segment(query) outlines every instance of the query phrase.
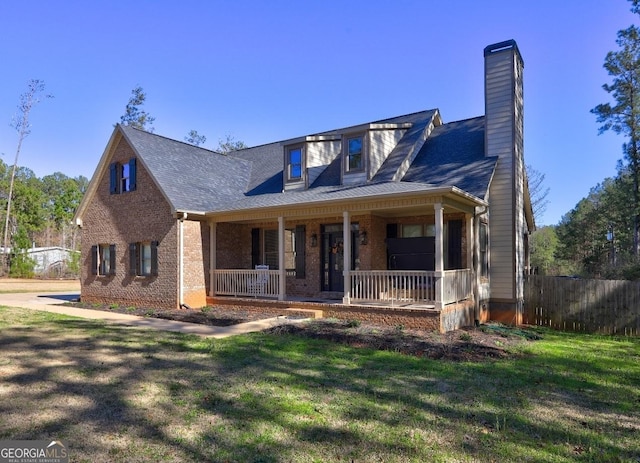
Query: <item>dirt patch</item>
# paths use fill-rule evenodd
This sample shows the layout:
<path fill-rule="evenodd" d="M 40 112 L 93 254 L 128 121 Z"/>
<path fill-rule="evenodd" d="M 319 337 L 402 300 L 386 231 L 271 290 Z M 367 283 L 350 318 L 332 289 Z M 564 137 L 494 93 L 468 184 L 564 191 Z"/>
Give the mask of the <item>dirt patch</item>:
<path fill-rule="evenodd" d="M 284 312 L 280 309 L 256 308 L 206 307 L 202 309 L 183 309 L 167 310 L 126 307 L 81 303 L 71 303 L 76 307 L 130 314 L 145 317 L 151 317 L 217 326 L 226 326 L 280 316 L 286 317 L 281 324 L 265 331 L 274 335 L 293 335 L 316 339 L 321 339 L 354 347 L 399 352 L 407 355 L 457 361 L 480 361 L 510 358 L 517 355 L 515 347 L 539 339 L 539 335 L 532 329 L 523 329 L 497 324 L 491 324 L 459 330 L 443 334 L 424 330 L 408 329 L 401 326 L 393 327 L 361 322 L 356 320 L 321 319 L 289 324 L 287 320 L 305 318 L 309 315 L 304 312 Z"/>
<path fill-rule="evenodd" d="M 458 330 L 443 334 L 421 330 L 406 329 L 399 327 L 394 328 L 357 322 L 327 319 L 311 321 L 303 324 L 291 324 L 274 327 L 267 331 L 276 334 L 292 334 L 317 339 L 323 339 L 351 346 L 398 352 L 413 356 L 456 361 L 470 361 L 475 362 L 496 359 L 510 358 L 519 354 L 512 348 L 541 338 L 534 331 L 515 328 L 497 324 L 484 325 L 480 327 Z"/>

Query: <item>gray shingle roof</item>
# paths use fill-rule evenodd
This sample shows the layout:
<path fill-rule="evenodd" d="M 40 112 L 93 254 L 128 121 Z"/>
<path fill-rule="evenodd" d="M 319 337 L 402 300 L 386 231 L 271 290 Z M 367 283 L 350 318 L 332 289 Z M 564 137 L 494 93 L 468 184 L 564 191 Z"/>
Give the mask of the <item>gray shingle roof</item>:
<path fill-rule="evenodd" d="M 250 179 L 251 163 L 242 159 L 232 158 L 204 149 L 127 126 L 120 127 L 126 138 L 138 154 L 139 158 L 165 194 L 175 210 L 206 211 L 219 207 L 227 202 L 237 200 L 247 188 Z"/>
<path fill-rule="evenodd" d="M 435 128 L 420 150 L 402 181 L 390 181 L 402 161 L 417 141 L 418 134 L 431 120 L 437 111 L 433 110 L 377 121 L 373 123 L 412 123 L 413 127 L 409 129 L 372 181 L 364 185 L 340 185 L 340 160 L 333 161 L 307 190 L 283 191 L 283 147 L 287 142 L 283 141 L 237 151 L 224 155 L 129 127 L 121 127 L 125 136 L 137 152 L 142 162 L 164 192 L 175 210 L 211 212 L 219 212 L 360 198 L 391 194 L 434 191 L 443 187 L 455 187 L 484 200 L 497 159 L 484 157 L 484 117 L 444 124 Z"/>
<path fill-rule="evenodd" d="M 426 183 L 436 186 L 455 186 L 479 198 L 484 199 L 488 191 L 489 183 L 493 174 L 497 160 L 495 157 L 484 157 L 484 116 L 476 118 L 453 122 L 436 127 L 425 143 L 406 174 L 402 180 L 406 182 L 413 182 Z"/>

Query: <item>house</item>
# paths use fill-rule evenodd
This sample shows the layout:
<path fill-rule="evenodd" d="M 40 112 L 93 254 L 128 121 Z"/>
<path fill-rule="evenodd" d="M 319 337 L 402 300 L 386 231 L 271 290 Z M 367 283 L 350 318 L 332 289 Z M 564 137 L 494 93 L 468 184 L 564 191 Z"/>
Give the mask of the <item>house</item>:
<path fill-rule="evenodd" d="M 201 308 L 208 303 L 317 307 L 330 316 L 379 320 L 387 323 L 436 328 L 443 331 L 489 319 L 519 324 L 523 310 L 523 278 L 528 269 L 528 236 L 534 227 L 523 157 L 523 129 L 522 58 L 514 40 L 485 47 L 485 115 L 445 124 L 438 108 L 262 145 L 224 155 L 127 126 L 116 125 L 75 217 L 82 231 L 81 298 L 86 301 L 169 308 Z"/>
<path fill-rule="evenodd" d="M 34 247 L 26 250 L 27 256 L 34 261 L 34 273 L 37 275 L 50 277 L 54 276 L 59 277 L 65 276 L 68 272 L 68 265 L 74 260 L 74 256 L 77 252 L 70 249 L 57 246 L 39 247 Z"/>

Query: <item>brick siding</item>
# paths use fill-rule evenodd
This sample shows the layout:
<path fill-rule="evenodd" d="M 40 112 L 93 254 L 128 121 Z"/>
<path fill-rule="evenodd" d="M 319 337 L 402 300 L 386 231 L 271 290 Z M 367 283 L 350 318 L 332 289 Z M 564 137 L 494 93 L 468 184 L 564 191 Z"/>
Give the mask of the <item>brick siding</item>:
<path fill-rule="evenodd" d="M 83 217 L 81 253 L 81 299 L 87 302 L 109 303 L 114 302 L 124 305 L 165 308 L 174 308 L 177 303 L 178 264 L 176 219 L 172 217 L 170 207 L 142 164 L 137 162 L 137 190 L 120 194 L 109 194 L 109 173 L 108 168 L 98 180 L 97 190 Z M 159 276 L 129 276 L 129 243 L 154 241 L 158 241 L 158 260 Z M 116 274 L 111 276 L 91 275 L 91 246 L 99 244 L 116 244 Z M 110 162 L 126 163 L 136 155 L 125 140 L 120 137 Z"/>

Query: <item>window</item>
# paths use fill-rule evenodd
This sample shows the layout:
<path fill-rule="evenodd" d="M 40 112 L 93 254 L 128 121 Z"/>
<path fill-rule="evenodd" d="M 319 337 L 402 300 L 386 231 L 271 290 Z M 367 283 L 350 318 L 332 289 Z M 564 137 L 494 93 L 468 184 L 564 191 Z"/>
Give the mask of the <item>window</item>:
<path fill-rule="evenodd" d="M 252 229 L 252 267 L 259 265 L 268 265 L 270 269 L 275 270 L 279 269 L 278 240 L 278 230 L 274 229 L 257 229 Z M 305 278 L 305 240 L 306 230 L 304 225 L 300 225 L 293 229 L 286 229 L 284 232 L 284 253 L 285 269 L 295 273 L 296 278 Z"/>
<path fill-rule="evenodd" d="M 149 242 L 145 242 L 131 243 L 129 246 L 129 272 L 131 276 L 157 276 L 158 274 L 157 241 L 151 241 Z"/>
<path fill-rule="evenodd" d="M 435 237 L 435 224 L 401 224 L 401 238 L 426 237 Z"/>
<path fill-rule="evenodd" d="M 346 171 L 357 171 L 363 169 L 363 139 L 362 135 L 357 137 L 349 138 L 347 140 L 347 160 Z"/>
<path fill-rule="evenodd" d="M 298 181 L 302 180 L 303 166 L 303 154 L 302 147 L 296 147 L 288 149 L 287 154 L 287 181 Z"/>
<path fill-rule="evenodd" d="M 107 276 L 115 274 L 116 264 L 116 253 L 114 244 L 101 244 L 92 246 L 91 251 L 91 273 L 94 275 Z"/>
<path fill-rule="evenodd" d="M 132 158 L 126 164 L 116 163 L 110 164 L 110 194 L 118 194 L 133 191 L 136 189 L 136 159 Z"/>
<path fill-rule="evenodd" d="M 479 228 L 479 242 L 480 276 L 483 278 L 488 278 L 489 274 L 488 249 L 488 227 L 486 223 L 480 223 Z"/>
<path fill-rule="evenodd" d="M 125 192 L 130 191 L 130 167 L 128 163 L 121 166 L 120 185 L 120 190 L 121 192 Z"/>

